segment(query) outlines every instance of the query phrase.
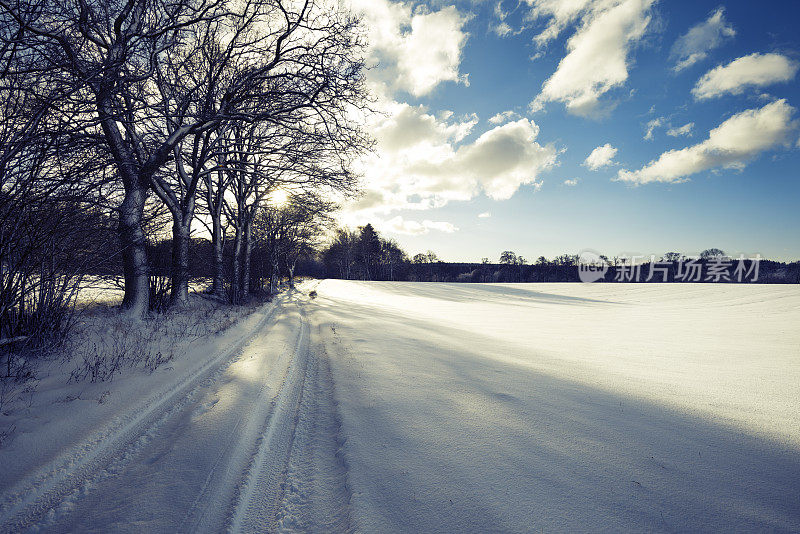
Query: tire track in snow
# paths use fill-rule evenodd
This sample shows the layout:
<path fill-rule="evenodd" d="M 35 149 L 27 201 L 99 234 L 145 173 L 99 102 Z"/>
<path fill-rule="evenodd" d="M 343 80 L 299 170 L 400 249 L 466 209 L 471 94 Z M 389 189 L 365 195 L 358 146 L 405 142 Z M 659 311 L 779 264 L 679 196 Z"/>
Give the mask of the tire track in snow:
<path fill-rule="evenodd" d="M 217 389 L 233 365 L 241 365 L 243 356 L 258 357 L 259 336 L 272 345 L 283 338 L 286 348 L 276 351 L 258 389 L 248 392 L 252 408 L 232 412 L 223 442 L 212 447 L 196 441 L 197 446 L 214 454 L 207 471 L 191 492 L 186 508 L 174 509 L 183 519 L 160 524 L 171 531 L 218 531 L 225 523 L 233 531 L 351 531 L 349 517 L 350 493 L 346 484 L 346 468 L 339 455 L 339 421 L 333 395 L 333 385 L 323 348 L 321 357 L 310 349 L 310 327 L 302 305 L 309 301 L 293 291 L 280 300 L 250 331 L 188 373 L 172 381 L 170 387 L 114 421 L 83 444 L 61 455 L 49 471 L 29 476 L 14 488 L 16 492 L 29 491 L 28 495 L 16 500 L 8 492 L 1 502 L 0 530 L 70 530 L 86 527 L 95 530 L 104 523 L 93 523 L 98 503 L 109 517 L 101 495 L 118 487 L 128 492 L 131 476 L 141 476 L 178 441 L 190 440 L 184 420 L 211 411 L 219 400 Z"/>
<path fill-rule="evenodd" d="M 278 394 L 273 401 L 273 411 L 259 440 L 258 447 L 241 484 L 229 527 L 232 532 L 275 531 L 277 514 L 300 411 L 300 403 L 307 378 L 310 370 L 309 359 L 308 324 L 304 312 L 301 308 L 301 326 L 296 349 L 285 380 Z"/>
<path fill-rule="evenodd" d="M 296 351 L 284 383 L 274 401 L 274 408 L 260 438 L 258 448 L 242 481 L 229 523 L 230 532 L 351 532 L 349 508 L 351 493 L 347 484 L 346 465 L 341 455 L 340 420 L 334 394 L 334 386 L 324 347 L 315 343 L 312 347 L 311 328 L 304 309 L 309 300 L 303 299 L 298 302 L 301 322 Z"/>
<path fill-rule="evenodd" d="M 282 304 L 276 303 L 254 327 L 227 347 L 205 361 L 202 365 L 174 381 L 170 387 L 152 396 L 123 416 L 115 418 L 112 423 L 77 446 L 72 448 L 44 467 L 23 479 L 0 498 L 0 524 L 3 531 L 18 531 L 36 526 L 46 526 L 71 509 L 75 500 L 88 491 L 96 480 L 114 475 L 135 455 L 136 451 L 147 444 L 160 426 L 184 408 L 192 399 L 195 392 L 213 383 L 239 356 L 244 347 L 265 328 Z"/>
<path fill-rule="evenodd" d="M 312 338 L 312 351 L 310 355 L 312 370 L 309 374 L 301 403 L 300 416 L 285 478 L 281 506 L 277 516 L 277 530 L 284 532 L 329 532 L 348 533 L 353 531 L 350 513 L 351 492 L 347 480 L 347 464 L 342 453 L 341 421 L 335 397 L 334 386 L 327 353 L 321 343 Z"/>
<path fill-rule="evenodd" d="M 223 507 L 225 515 L 230 516 L 231 502 L 219 503 L 219 494 L 234 494 L 242 488 L 236 487 L 220 492 L 220 487 L 212 484 L 217 466 L 223 463 L 228 470 L 228 475 L 233 475 L 237 486 L 241 486 L 241 481 L 246 475 L 253 463 L 254 456 L 263 438 L 264 429 L 274 418 L 279 405 L 278 401 L 290 380 L 290 375 L 303 348 L 305 323 L 301 315 L 296 338 L 292 345 L 292 349 L 284 352 L 278 360 L 271 366 L 254 403 L 255 411 L 240 414 L 233 434 L 231 447 L 225 449 L 217 459 L 193 505 L 184 518 L 178 532 L 216 531 L 220 527 L 208 518 Z M 239 472 L 230 473 L 231 469 L 240 469 L 245 473 Z M 270 386 L 275 383 L 280 384 L 277 388 Z M 281 375 L 281 379 L 273 380 Z"/>

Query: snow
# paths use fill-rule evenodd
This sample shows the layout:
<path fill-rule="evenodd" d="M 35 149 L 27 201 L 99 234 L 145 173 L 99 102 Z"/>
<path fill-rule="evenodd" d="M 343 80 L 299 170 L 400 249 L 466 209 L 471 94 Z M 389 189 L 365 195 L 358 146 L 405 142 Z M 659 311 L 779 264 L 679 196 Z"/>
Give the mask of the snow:
<path fill-rule="evenodd" d="M 10 524 L 30 525 L 28 515 L 38 516 L 38 509 L 53 503 L 61 503 L 55 515 L 69 511 L 78 495 L 115 469 L 109 462 L 128 456 L 142 444 L 151 440 L 150 432 L 181 403 L 198 387 L 241 354 L 242 348 L 271 318 L 273 307 L 267 306 L 245 317 L 219 335 L 205 336 L 192 340 L 183 337 L 184 345 L 175 349 L 181 354 L 173 361 L 150 374 L 135 372 L 116 378 L 113 382 L 65 384 L 74 362 L 52 362 L 50 374 L 41 380 L 33 405 L 7 416 L 16 427 L 11 443 L 0 449 L 0 461 L 4 474 L 0 482 L 0 526 L 18 514 L 27 512 Z M 98 317 L 85 317 L 82 327 L 90 330 L 102 324 L 111 325 L 110 337 L 126 326 L 102 314 Z M 173 328 L 195 324 L 191 316 L 160 319 L 151 323 L 153 328 Z M 138 322 L 128 325 L 128 329 L 144 329 L 148 327 Z M 25 510 L 35 503 L 35 510 Z"/>
<path fill-rule="evenodd" d="M 85 277 L 81 280 L 77 303 L 79 307 L 87 307 L 98 304 L 103 305 L 117 305 L 121 302 L 124 295 L 124 280 L 120 277 L 106 277 L 91 275 Z M 211 279 L 196 278 L 189 281 L 189 288 L 190 294 L 195 293 L 199 293 L 208 290 L 211 285 Z"/>
<path fill-rule="evenodd" d="M 800 332 L 800 290 L 797 286 L 670 284 L 453 284 L 330 281 L 306 282 L 216 335 L 197 338 L 176 350 L 175 359 L 152 374 L 128 371 L 109 383 L 43 387 L 10 444 L 0 449 L 0 529 L 97 532 L 254 531 L 311 532 L 800 531 Z"/>
<path fill-rule="evenodd" d="M 330 332 L 328 343 L 346 439 L 344 453 L 349 466 L 355 522 L 363 532 L 566 531 L 800 530 L 800 333 L 800 292 L 796 286 L 511 284 L 504 285 L 324 282 L 317 289 L 318 322 Z"/>

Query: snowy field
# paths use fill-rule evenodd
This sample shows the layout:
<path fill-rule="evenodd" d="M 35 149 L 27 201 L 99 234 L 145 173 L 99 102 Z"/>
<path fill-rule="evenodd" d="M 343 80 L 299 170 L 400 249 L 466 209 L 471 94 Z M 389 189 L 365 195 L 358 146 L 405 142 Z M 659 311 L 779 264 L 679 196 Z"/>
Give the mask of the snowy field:
<path fill-rule="evenodd" d="M 796 286 L 380 283 L 327 280 L 307 282 L 216 335 L 194 340 L 151 375 L 130 372 L 109 383 L 85 385 L 79 398 L 51 391 L 32 406 L 13 441 L 0 450 L 0 531 L 109 532 L 285 531 L 306 532 L 800 531 L 800 289 Z"/>
<path fill-rule="evenodd" d="M 513 284 L 485 285 L 325 282 L 319 288 L 317 320 L 324 332 L 335 330 L 328 343 L 343 420 L 354 516 L 362 532 L 701 531 L 800 530 L 800 288 L 794 286 Z"/>
<path fill-rule="evenodd" d="M 121 302 L 124 295 L 124 281 L 122 277 L 116 278 L 105 278 L 97 276 L 85 276 L 81 282 L 77 302 L 79 308 L 90 307 L 94 305 L 117 305 Z M 211 285 L 211 280 L 207 279 L 194 279 L 189 281 L 189 291 L 199 293 L 207 290 Z"/>

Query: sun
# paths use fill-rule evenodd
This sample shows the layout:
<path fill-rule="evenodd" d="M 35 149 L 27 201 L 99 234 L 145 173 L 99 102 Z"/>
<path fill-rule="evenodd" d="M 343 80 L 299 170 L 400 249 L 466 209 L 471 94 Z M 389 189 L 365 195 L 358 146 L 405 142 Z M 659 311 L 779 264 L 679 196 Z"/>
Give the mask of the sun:
<path fill-rule="evenodd" d="M 277 188 L 268 195 L 269 204 L 275 207 L 280 208 L 284 207 L 288 203 L 290 195 L 289 192 L 282 188 Z"/>

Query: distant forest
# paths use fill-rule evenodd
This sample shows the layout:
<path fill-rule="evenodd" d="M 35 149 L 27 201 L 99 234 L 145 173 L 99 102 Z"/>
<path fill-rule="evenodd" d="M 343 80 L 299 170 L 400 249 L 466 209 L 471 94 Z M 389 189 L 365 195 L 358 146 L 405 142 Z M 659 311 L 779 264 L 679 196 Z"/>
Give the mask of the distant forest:
<path fill-rule="evenodd" d="M 364 280 L 383 280 L 474 283 L 497 282 L 580 282 L 578 255 L 564 254 L 551 259 L 540 256 L 532 263 L 511 251 L 504 251 L 496 262 L 485 257 L 481 263 L 442 262 L 432 250 L 409 257 L 393 240 L 384 239 L 369 224 L 354 231 L 338 229 L 333 240 L 320 254 L 318 258 L 303 265 L 302 272 L 319 277 Z M 610 258 L 599 256 L 607 270 L 602 280 L 609 282 L 730 282 L 785 283 L 800 283 L 800 262 L 784 263 L 762 259 L 756 262 L 746 257 L 739 267 L 739 258 L 727 258 L 723 250 L 711 248 L 692 261 L 680 253 L 670 252 L 655 260 L 654 271 L 651 276 L 649 264 L 631 265 L 626 258 Z M 743 270 L 737 276 L 736 267 Z"/>
<path fill-rule="evenodd" d="M 270 280 L 307 276 L 356 280 L 480 283 L 503 282 L 580 282 L 578 255 L 565 254 L 549 259 L 542 256 L 531 262 L 511 251 L 504 251 L 495 262 L 485 257 L 482 262 L 443 262 L 431 251 L 410 256 L 394 241 L 383 237 L 368 224 L 355 230 L 339 228 L 335 230 L 330 240 L 313 248 L 309 247 L 298 257 L 291 257 L 294 263 L 276 262 L 269 243 L 257 240 L 253 247 L 250 288 L 260 288 L 268 285 Z M 656 260 L 655 273 L 650 277 L 650 265 L 631 266 L 626 259 L 600 256 L 607 264 L 607 271 L 601 282 L 702 282 L 737 283 L 735 272 L 739 259 L 726 257 L 723 251 L 711 247 L 693 261 L 694 271 L 688 267 L 689 258 L 675 252 L 666 253 Z M 800 262 L 787 263 L 761 259 L 756 267 L 752 259 L 744 259 L 741 281 L 749 283 L 800 283 Z M 206 239 L 193 240 L 190 252 L 192 276 L 205 279 L 213 274 L 207 260 L 211 245 Z M 155 270 L 167 275 L 170 262 L 170 242 L 164 241 L 150 247 L 151 262 Z M 719 265 L 728 267 L 727 272 L 720 271 Z M 234 256 L 226 247 L 226 256 Z"/>

